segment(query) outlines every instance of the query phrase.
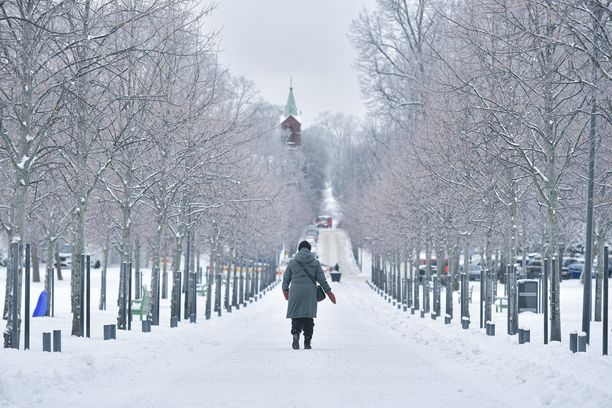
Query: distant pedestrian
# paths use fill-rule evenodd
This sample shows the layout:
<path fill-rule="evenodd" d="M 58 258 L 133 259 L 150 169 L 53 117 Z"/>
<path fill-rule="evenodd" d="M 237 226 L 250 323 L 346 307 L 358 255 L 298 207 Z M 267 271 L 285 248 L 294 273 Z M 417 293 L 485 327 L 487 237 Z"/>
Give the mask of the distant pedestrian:
<path fill-rule="evenodd" d="M 331 301 L 335 304 L 336 300 L 330 286 L 326 280 L 320 264 L 311 251 L 311 245 L 306 241 L 301 241 L 298 247 L 298 252 L 290 262 L 283 275 L 282 288 L 285 299 L 288 300 L 287 317 L 292 319 L 291 333 L 293 337 L 292 348 L 298 350 L 300 333 L 304 331 L 304 349 L 311 349 L 311 341 L 313 334 L 314 320 L 317 316 L 317 286 L 315 282 L 318 282 Z"/>

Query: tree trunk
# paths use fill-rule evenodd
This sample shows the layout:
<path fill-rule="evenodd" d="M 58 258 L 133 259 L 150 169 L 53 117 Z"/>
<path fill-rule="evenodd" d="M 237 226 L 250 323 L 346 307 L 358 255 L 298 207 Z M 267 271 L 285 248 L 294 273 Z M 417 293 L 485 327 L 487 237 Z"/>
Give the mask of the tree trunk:
<path fill-rule="evenodd" d="M 118 305 L 119 307 L 117 319 L 117 329 L 127 329 L 127 305 L 128 299 L 127 297 L 129 281 L 129 274 L 131 273 L 127 268 L 123 268 L 123 265 L 130 262 L 131 250 L 131 206 L 129 201 L 131 196 L 129 187 L 128 186 L 124 192 L 123 212 L 122 233 L 121 253 L 122 266 L 120 276 L 120 280 L 118 298 Z M 129 182 L 124 185 L 129 186 Z"/>
<path fill-rule="evenodd" d="M 158 281 L 161 274 L 161 241 L 165 224 L 165 212 L 160 211 L 156 219 L 156 229 L 153 247 L 152 262 L 151 271 L 152 269 L 151 278 L 151 286 L 152 294 L 150 298 L 151 300 L 149 310 L 149 314 L 157 310 L 157 305 L 160 300 L 158 297 L 158 293 L 157 289 L 162 283 Z M 157 269 L 158 273 L 154 273 Z M 165 264 L 164 266 L 164 273 L 165 271 Z"/>
<path fill-rule="evenodd" d="M 33 282 L 40 282 L 40 263 L 38 255 L 38 245 L 37 243 L 34 239 L 31 244 L 31 257 L 33 274 L 32 279 Z"/>
<path fill-rule="evenodd" d="M 464 245 L 464 273 L 468 275 L 467 281 L 469 282 L 469 241 L 466 237 Z M 468 300 L 469 293 L 467 292 L 469 288 L 469 284 L 468 282 L 468 287 L 464 289 L 465 293 L 466 300 L 463 304 L 464 309 L 462 310 L 461 317 L 470 317 L 469 308 L 469 298 Z"/>
<path fill-rule="evenodd" d="M 106 235 L 105 245 L 103 249 L 103 264 L 101 274 L 101 286 L 100 295 L 99 310 L 106 310 L 107 288 L 107 272 L 109 257 L 110 235 L 110 231 L 107 231 L 107 237 Z"/>
<path fill-rule="evenodd" d="M 602 300 L 603 278 L 604 273 L 603 268 L 603 248 L 605 244 L 605 230 L 602 228 L 603 222 L 599 222 L 597 230 L 594 251 L 597 257 L 597 268 L 595 296 L 594 321 L 598 322 L 602 321 Z"/>
<path fill-rule="evenodd" d="M 423 309 L 426 314 L 430 312 L 429 281 L 431 277 L 431 243 L 429 238 L 426 238 L 425 246 L 426 268 L 426 275 L 423 284 Z"/>
<path fill-rule="evenodd" d="M 76 210 L 73 219 L 74 226 L 71 273 L 71 299 L 72 325 L 71 334 L 82 337 L 85 333 L 81 333 L 81 324 L 80 320 L 81 312 L 81 262 L 85 247 L 85 221 L 87 197 L 84 177 L 77 180 Z M 81 168 L 81 175 L 86 172 Z M 82 167 L 82 163 L 78 166 Z"/>

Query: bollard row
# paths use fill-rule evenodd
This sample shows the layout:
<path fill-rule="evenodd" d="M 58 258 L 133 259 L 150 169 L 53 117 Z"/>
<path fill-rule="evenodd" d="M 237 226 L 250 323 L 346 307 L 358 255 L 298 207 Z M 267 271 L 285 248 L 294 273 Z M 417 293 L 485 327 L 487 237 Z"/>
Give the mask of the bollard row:
<path fill-rule="evenodd" d="M 43 332 L 42 336 L 43 348 L 43 352 L 50 352 L 53 348 L 53 352 L 61 352 L 62 348 L 61 343 L 61 330 L 53 330 L 53 332 Z"/>

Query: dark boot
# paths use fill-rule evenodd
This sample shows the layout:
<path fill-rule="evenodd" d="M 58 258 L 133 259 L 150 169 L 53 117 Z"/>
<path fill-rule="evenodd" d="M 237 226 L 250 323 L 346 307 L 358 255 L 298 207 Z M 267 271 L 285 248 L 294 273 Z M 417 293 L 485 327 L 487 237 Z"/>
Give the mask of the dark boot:
<path fill-rule="evenodd" d="M 293 338 L 292 347 L 293 349 L 298 350 L 299 348 L 299 338 L 300 336 L 298 332 L 297 334 L 293 334 Z"/>
<path fill-rule="evenodd" d="M 305 337 L 304 342 L 304 349 L 311 349 L 311 337 Z"/>

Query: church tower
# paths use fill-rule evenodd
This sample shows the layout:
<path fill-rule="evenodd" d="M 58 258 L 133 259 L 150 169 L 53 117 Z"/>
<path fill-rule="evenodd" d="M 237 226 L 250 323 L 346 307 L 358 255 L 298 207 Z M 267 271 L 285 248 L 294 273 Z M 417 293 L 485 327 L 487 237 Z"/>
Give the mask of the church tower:
<path fill-rule="evenodd" d="M 288 99 L 281 120 L 281 128 L 284 130 L 289 130 L 289 135 L 286 143 L 290 146 L 301 146 L 301 125 L 293 91 L 292 82 L 290 85 Z"/>

